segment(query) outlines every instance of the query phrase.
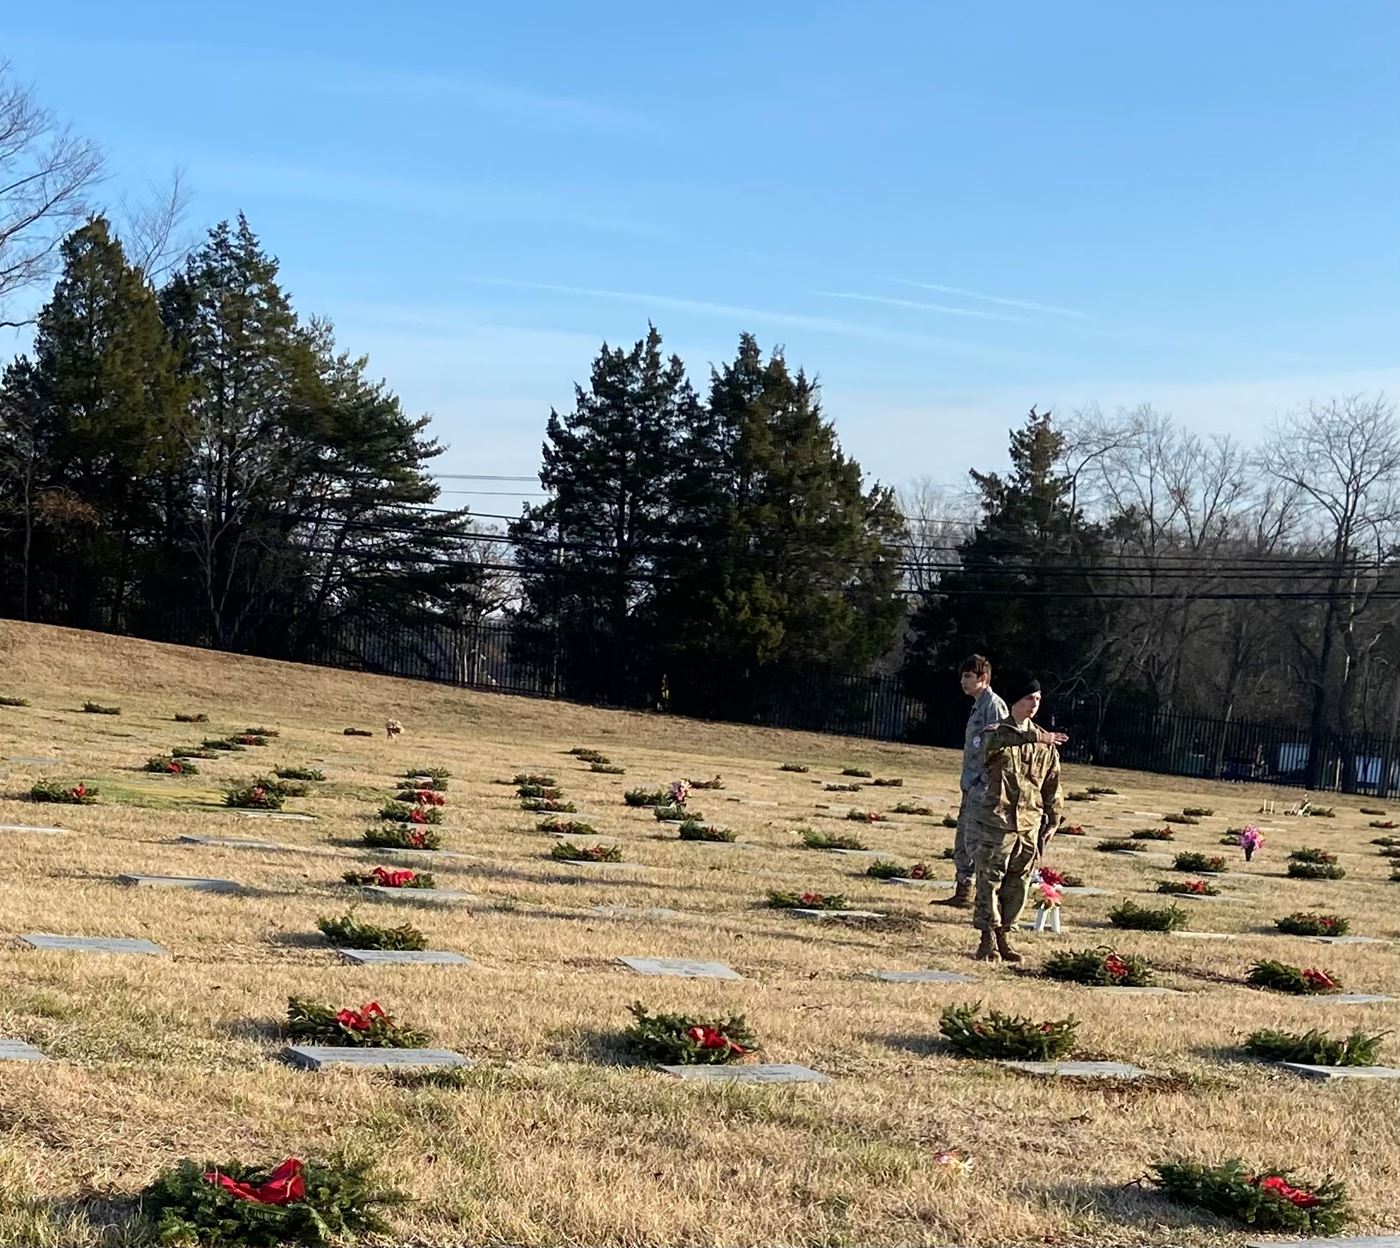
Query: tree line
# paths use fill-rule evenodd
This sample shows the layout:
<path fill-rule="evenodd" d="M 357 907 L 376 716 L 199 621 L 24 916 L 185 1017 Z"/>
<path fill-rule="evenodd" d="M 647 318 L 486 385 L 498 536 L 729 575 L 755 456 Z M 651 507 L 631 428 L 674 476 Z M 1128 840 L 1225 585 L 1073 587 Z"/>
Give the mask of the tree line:
<path fill-rule="evenodd" d="M 337 346 L 330 322 L 297 313 L 271 256 L 243 218 L 218 224 L 193 248 L 171 244 L 179 194 L 149 209 L 109 213 L 88 198 L 101 154 L 63 130 L 0 70 L 0 319 L 17 324 L 16 297 L 53 275 L 54 287 L 33 321 L 33 343 L 0 376 L 0 611 L 13 616 L 294 657 L 335 657 L 349 624 L 380 632 L 404 623 L 453 635 L 484 620 L 515 661 L 549 672 L 549 688 L 579 698 L 757 720 L 781 700 L 860 698 L 872 673 L 924 702 L 923 737 L 954 740 L 963 712 L 955 668 L 972 651 L 1038 671 L 1059 714 L 1097 724 L 1128 710 L 1294 725 L 1312 732 L 1393 734 L 1400 717 L 1400 582 L 1393 573 L 1400 525 L 1400 428 L 1383 397 L 1353 396 L 1314 403 L 1277 422 L 1255 446 L 1190 433 L 1153 409 L 1030 414 L 1009 431 L 1009 470 L 971 470 L 967 491 L 874 483 L 842 448 L 812 375 L 747 334 L 699 387 L 653 326 L 633 345 L 603 345 L 568 409 L 547 414 L 539 475 L 546 500 L 494 530 L 461 509 L 440 508 L 431 465 L 444 448 L 388 387 Z"/>

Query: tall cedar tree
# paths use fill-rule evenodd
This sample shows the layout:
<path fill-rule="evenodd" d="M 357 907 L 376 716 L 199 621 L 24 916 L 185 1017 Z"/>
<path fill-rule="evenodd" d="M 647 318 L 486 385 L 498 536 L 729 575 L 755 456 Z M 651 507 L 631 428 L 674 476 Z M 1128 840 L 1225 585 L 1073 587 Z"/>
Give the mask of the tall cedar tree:
<path fill-rule="evenodd" d="M 629 349 L 601 347 L 587 388 L 577 385 L 574 409 L 565 414 L 550 410 L 539 479 L 550 500 L 529 509 L 512 526 L 523 590 L 522 637 L 534 639 L 541 662 L 557 662 L 560 686 L 574 696 L 633 702 L 645 696 L 653 681 L 649 661 L 654 644 L 652 621 L 654 567 L 671 531 L 671 496 L 680 473 L 676 450 L 681 433 L 699 418 L 699 406 L 679 357 L 663 358 L 661 335 L 653 328 Z M 570 640 L 566 653 L 554 652 L 556 637 Z"/>
<path fill-rule="evenodd" d="M 181 453 L 181 391 L 155 297 L 140 270 L 129 264 L 104 218 L 96 217 L 67 237 L 61 247 L 62 271 L 51 298 L 38 315 L 33 364 L 18 360 L 6 374 L 0 417 L 0 456 L 9 468 L 0 477 L 5 511 L 18 518 L 17 564 L 20 612 L 27 615 L 36 594 L 43 618 L 60 618 L 77 625 L 123 628 L 140 616 L 139 585 L 156 561 L 152 545 L 165 529 L 163 478 Z"/>
<path fill-rule="evenodd" d="M 214 645 L 231 645 L 244 634 L 245 624 L 281 587 L 278 583 L 292 572 L 274 517 L 278 505 L 294 488 L 298 456 L 288 444 L 287 425 L 294 409 L 308 405 L 315 381 L 313 351 L 277 279 L 278 262 L 264 251 L 242 215 L 234 228 L 221 222 L 162 292 L 163 313 L 190 389 L 192 504 L 189 520 L 194 568 Z"/>
<path fill-rule="evenodd" d="M 455 566 L 445 561 L 454 534 L 465 525 L 465 513 L 425 513 L 439 493 L 425 467 L 442 449 L 423 435 L 429 420 L 406 417 L 393 393 L 364 375 L 366 361 L 337 352 L 329 324 L 315 320 L 303 326 L 277 280 L 278 268 L 241 216 L 235 226 L 221 223 L 163 292 L 163 307 L 190 389 L 190 511 L 187 524 L 198 585 L 214 644 L 253 644 L 270 653 L 310 653 L 333 620 L 398 618 L 405 610 L 432 608 L 449 592 Z"/>
<path fill-rule="evenodd" d="M 926 728 L 930 740 L 958 740 L 967 705 L 957 692 L 957 668 L 973 652 L 987 655 L 995 665 L 1024 667 L 1038 675 L 1051 698 L 1066 698 L 1081 690 L 1093 666 L 1099 621 L 1090 576 L 1102 549 L 1103 536 L 1099 527 L 1087 523 L 1073 502 L 1073 483 L 1063 470 L 1064 437 L 1054 428 L 1051 414 L 1032 409 L 1023 427 L 1010 433 L 1011 476 L 974 471 L 970 474 L 980 493 L 982 516 L 975 530 L 958 548 L 960 568 L 945 575 L 918 607 L 911 620 L 912 635 L 904 671 L 905 685 L 929 707 Z"/>
<path fill-rule="evenodd" d="M 677 459 L 682 471 L 672 491 L 674 537 L 662 558 L 658 608 L 663 666 L 674 709 L 711 714 L 754 714 L 778 687 L 792 688 L 792 680 L 861 674 L 889 647 L 904 620 L 898 565 L 904 526 L 890 490 L 877 484 L 865 490 L 859 464 L 843 455 L 833 428 L 822 416 L 817 385 L 776 351 L 766 360 L 752 335 L 743 335 L 734 361 L 712 373 L 709 404 L 683 433 Z"/>

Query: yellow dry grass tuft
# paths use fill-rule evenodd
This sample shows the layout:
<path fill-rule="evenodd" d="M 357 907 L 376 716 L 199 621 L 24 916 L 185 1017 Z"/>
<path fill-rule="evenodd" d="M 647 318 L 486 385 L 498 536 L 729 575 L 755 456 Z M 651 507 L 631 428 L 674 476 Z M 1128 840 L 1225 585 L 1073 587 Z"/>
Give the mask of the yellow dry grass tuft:
<path fill-rule="evenodd" d="M 1271 932 L 1271 919 L 1293 910 L 1336 910 L 1362 934 L 1394 939 L 1397 889 L 1352 798 L 1333 820 L 1264 819 L 1270 841 L 1252 866 L 1217 845 L 1269 792 L 1072 767 L 1074 785 L 1109 782 L 1124 795 L 1072 810 L 1095 830 L 1123 833 L 1203 792 L 1217 811 L 1169 847 L 1231 854 L 1221 888 L 1246 904 L 1189 903 L 1193 928 L 1234 934 L 1220 943 L 1109 930 L 1107 910 L 1129 895 L 1146 904 L 1166 863 L 1090 852 L 1091 840 L 1058 840 L 1048 859 L 1115 896 L 1065 899 L 1066 937 L 1025 938 L 1031 969 L 1052 948 L 1113 943 L 1151 958 L 1183 996 L 1119 997 L 970 964 L 967 916 L 925 905 L 942 890 L 868 880 L 865 858 L 805 850 L 798 827 L 846 830 L 847 807 L 822 791 L 848 764 L 906 778 L 902 789 L 862 791 L 863 807 L 927 801 L 938 814 L 863 827 L 861 837 L 885 858 L 936 861 L 953 836 L 939 820 L 956 802 L 957 756 L 941 751 L 607 712 L 21 625 L 0 624 L 4 693 L 28 697 L 31 708 L 0 710 L 0 755 L 61 758 L 61 766 L 5 762 L 0 823 L 60 823 L 69 837 L 0 832 L 3 931 L 146 937 L 170 950 L 169 959 L 0 951 L 0 1036 L 30 1040 L 56 1061 L 0 1072 L 0 1244 L 87 1248 L 143 1243 L 129 1198 L 181 1154 L 220 1160 L 368 1147 L 415 1200 L 395 1221 L 413 1244 L 958 1244 L 1207 1245 L 1235 1240 L 1131 1185 L 1160 1156 L 1227 1154 L 1350 1180 L 1360 1226 L 1399 1227 L 1392 1197 L 1400 1171 L 1396 1084 L 1318 1086 L 1235 1061 L 1232 1048 L 1255 1028 L 1394 1029 L 1400 1004 L 1350 1006 L 1257 993 L 1233 983 L 1261 956 L 1334 969 L 1351 989 L 1400 995 L 1395 945 L 1325 946 Z M 444 847 L 465 856 L 430 863 L 440 886 L 476 893 L 472 906 L 361 901 L 361 917 L 423 928 L 431 946 L 468 954 L 472 968 L 352 968 L 334 960 L 314 920 L 346 908 L 342 872 L 378 861 L 354 844 L 398 772 L 429 763 L 450 768 Z M 399 1087 L 382 1078 L 297 1072 L 276 1062 L 275 1026 L 292 994 L 345 1005 L 372 999 L 479 1063 L 462 1089 Z M 834 1076 L 825 1086 L 697 1088 L 626 1063 L 615 1042 L 635 999 L 659 1009 L 749 1017 L 769 1061 L 802 1062 Z M 969 1000 L 1041 1018 L 1078 1014 L 1084 1051 L 1135 1062 L 1164 1078 L 1142 1087 L 1040 1082 L 946 1056 L 936 1037 L 941 1006 Z M 552 840 L 497 782 L 522 771 L 554 774 L 601 836 L 623 846 L 624 865 L 590 870 L 547 860 Z M 688 843 L 621 799 L 625 789 L 722 774 L 726 788 L 691 797 L 709 819 L 739 830 L 737 845 Z M 328 775 L 313 797 L 287 802 L 315 823 L 243 818 L 217 806 L 222 785 L 280 766 L 312 764 Z M 190 781 L 136 772 L 150 754 L 257 723 L 281 729 L 269 746 L 208 761 Z M 768 888 L 831 891 L 899 920 L 881 928 L 818 924 L 758 907 Z M 727 961 L 746 977 L 737 983 L 637 978 L 613 960 L 632 954 Z M 33 806 L 15 797 L 46 775 L 94 780 L 112 798 L 95 807 Z M 124 872 L 230 877 L 252 890 L 239 896 L 120 887 L 112 878 Z M 1287 851 L 1312 843 L 1340 849 L 1346 880 L 1316 883 L 1281 878 Z M 870 970 L 924 967 L 981 973 L 977 985 L 890 984 L 865 978 Z M 183 834 L 275 840 L 293 852 L 176 845 Z M 593 745 L 627 768 L 625 778 L 594 773 L 566 751 Z M 955 1180 L 931 1160 L 940 1148 L 964 1149 L 977 1168 Z M 379 725 L 402 721 L 404 737 L 345 738 L 343 727 Z M 682 916 L 603 916 L 589 907 L 667 908 Z M 81 714 L 87 698 L 122 704 L 119 720 Z M 175 710 L 208 712 L 209 726 L 175 725 Z M 810 764 L 809 775 L 778 770 L 789 759 Z"/>

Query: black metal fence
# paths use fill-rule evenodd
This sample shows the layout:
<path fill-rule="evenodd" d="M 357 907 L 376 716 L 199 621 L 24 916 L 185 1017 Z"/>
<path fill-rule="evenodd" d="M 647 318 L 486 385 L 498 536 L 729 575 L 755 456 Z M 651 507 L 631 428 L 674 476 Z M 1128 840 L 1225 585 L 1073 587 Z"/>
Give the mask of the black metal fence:
<path fill-rule="evenodd" d="M 1155 711 L 1112 712 L 1101 717 L 1091 708 L 1078 706 L 1055 718 L 1072 739 L 1062 752 L 1066 761 L 1176 775 L 1294 787 L 1307 787 L 1315 749 L 1318 757 L 1318 789 L 1382 796 L 1400 792 L 1400 741 L 1391 735 L 1325 733 L 1315 742 L 1305 728 Z"/>
<path fill-rule="evenodd" d="M 907 694 L 896 675 L 838 676 L 805 669 L 767 672 L 754 680 L 719 671 L 669 675 L 659 663 L 640 672 L 624 646 L 585 635 L 571 635 L 510 620 L 457 621 L 436 617 L 393 617 L 386 619 L 349 618 L 324 624 L 309 635 L 286 621 L 269 621 L 231 649 L 254 655 L 515 694 L 874 739 L 959 747 L 963 703 L 931 716 L 922 701 Z M 1400 743 L 1394 736 L 1326 734 L 1316 742 L 1302 728 L 1145 710 L 1102 711 L 1091 703 L 1047 708 L 1046 718 L 1072 735 L 1063 753 L 1067 762 L 1213 779 L 1306 788 L 1314 749 L 1318 758 L 1319 788 L 1380 796 L 1400 793 Z M 208 631 L 200 617 L 168 613 L 141 633 L 153 640 L 209 647 Z M 948 697 L 962 698 L 950 680 Z"/>

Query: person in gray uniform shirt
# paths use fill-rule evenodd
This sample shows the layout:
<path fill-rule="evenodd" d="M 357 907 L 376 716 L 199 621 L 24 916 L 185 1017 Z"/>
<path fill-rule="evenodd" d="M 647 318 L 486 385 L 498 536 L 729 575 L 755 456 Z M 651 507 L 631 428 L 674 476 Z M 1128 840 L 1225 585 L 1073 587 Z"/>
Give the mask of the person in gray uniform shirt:
<path fill-rule="evenodd" d="M 959 671 L 962 691 L 973 699 L 973 707 L 966 724 L 961 779 L 961 799 L 954 842 L 955 889 L 953 895 L 930 904 L 971 909 L 974 874 L 972 835 L 984 780 L 982 737 L 987 728 L 1005 719 L 1009 713 L 1006 704 L 991 688 L 992 666 L 987 658 L 976 653 L 963 662 Z"/>

